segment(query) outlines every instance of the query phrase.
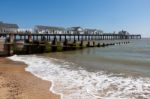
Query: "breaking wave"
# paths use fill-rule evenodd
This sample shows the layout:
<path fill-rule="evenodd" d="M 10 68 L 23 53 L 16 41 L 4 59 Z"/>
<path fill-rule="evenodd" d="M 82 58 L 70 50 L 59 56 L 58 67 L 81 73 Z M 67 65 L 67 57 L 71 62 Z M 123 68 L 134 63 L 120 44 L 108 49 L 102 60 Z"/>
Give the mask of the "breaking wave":
<path fill-rule="evenodd" d="M 11 57 L 8 58 L 14 61 L 20 61 L 25 63 L 29 66 L 25 70 L 30 72 L 36 76 L 42 78 L 43 80 L 47 80 L 52 82 L 52 86 L 50 90 L 56 93 L 61 94 L 62 99 L 117 99 L 150 99 L 150 78 L 138 77 L 137 78 L 133 77 L 127 77 L 122 74 L 107 74 L 103 71 L 95 72 L 89 72 L 80 67 L 73 63 L 58 59 L 50 58 L 39 56 L 34 55 L 20 56 L 15 55 Z M 76 69 L 71 68 L 76 65 Z"/>

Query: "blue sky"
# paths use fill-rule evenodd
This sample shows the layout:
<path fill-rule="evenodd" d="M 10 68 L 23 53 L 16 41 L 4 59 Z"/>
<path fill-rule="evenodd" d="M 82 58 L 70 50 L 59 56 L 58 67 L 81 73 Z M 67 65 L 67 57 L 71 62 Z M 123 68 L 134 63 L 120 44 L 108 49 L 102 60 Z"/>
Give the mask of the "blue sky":
<path fill-rule="evenodd" d="M 1 0 L 0 3 L 0 20 L 6 22 L 16 23 L 22 28 L 29 28 L 33 27 L 38 24 L 44 25 L 61 26 L 67 27 L 74 26 L 80 26 L 90 28 L 96 28 L 101 29 L 106 32 L 110 32 L 122 30 L 123 29 L 128 31 L 132 33 L 137 33 L 141 34 L 146 37 L 149 36 L 150 38 L 150 0 Z"/>

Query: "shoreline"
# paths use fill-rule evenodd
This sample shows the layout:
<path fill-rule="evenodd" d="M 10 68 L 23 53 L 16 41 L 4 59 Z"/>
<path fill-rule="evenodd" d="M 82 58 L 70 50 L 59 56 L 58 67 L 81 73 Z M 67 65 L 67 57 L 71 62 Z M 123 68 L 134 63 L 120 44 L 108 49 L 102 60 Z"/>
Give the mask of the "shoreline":
<path fill-rule="evenodd" d="M 48 90 L 52 88 L 52 82 L 44 80 L 41 79 L 35 76 L 29 72 L 25 70 L 25 68 L 27 65 L 21 62 L 16 62 L 6 58 L 2 57 L 0 57 L 0 91 L 0 98 L 3 99 L 13 98 L 30 99 L 43 99 L 41 98 L 48 99 L 61 99 L 61 96 L 57 94 L 56 94 L 50 90 Z"/>

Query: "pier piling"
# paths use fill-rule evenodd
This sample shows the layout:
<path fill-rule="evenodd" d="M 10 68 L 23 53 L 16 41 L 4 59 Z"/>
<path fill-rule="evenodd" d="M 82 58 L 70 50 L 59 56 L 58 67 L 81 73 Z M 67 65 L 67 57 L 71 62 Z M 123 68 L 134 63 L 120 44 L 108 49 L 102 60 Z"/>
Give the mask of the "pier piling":
<path fill-rule="evenodd" d="M 24 41 L 23 45 L 25 49 L 26 53 L 34 53 L 34 51 L 32 51 L 34 48 L 35 47 L 47 50 L 46 52 L 48 52 L 51 50 L 56 51 L 58 48 L 58 46 L 60 50 L 62 47 L 64 51 L 65 50 L 72 49 L 70 48 L 71 46 L 69 45 L 73 45 L 74 49 L 75 49 L 78 47 L 83 48 L 84 46 L 89 47 L 106 47 L 104 46 L 119 44 L 117 45 L 124 44 L 128 44 L 129 42 L 130 41 L 120 42 L 122 40 L 139 39 L 141 39 L 141 35 L 129 35 L 111 34 L 76 34 L 39 34 L 23 33 L 25 34 L 19 33 L 5 33 L 1 34 L 0 32 L 0 36 L 6 37 L 5 43 L 4 45 L 4 49 L 8 56 L 9 55 L 13 55 L 14 53 L 13 47 L 16 42 L 20 40 L 20 41 Z M 107 43 L 102 43 L 102 46 L 100 42 L 104 40 L 110 41 L 119 40 L 118 42 L 110 42 L 109 44 Z M 35 42 L 39 42 L 40 43 L 35 43 Z M 46 47 L 41 47 L 41 46 L 45 46 Z M 72 44 L 69 43 L 73 42 L 72 43 Z M 87 45 L 84 45 L 85 44 Z"/>

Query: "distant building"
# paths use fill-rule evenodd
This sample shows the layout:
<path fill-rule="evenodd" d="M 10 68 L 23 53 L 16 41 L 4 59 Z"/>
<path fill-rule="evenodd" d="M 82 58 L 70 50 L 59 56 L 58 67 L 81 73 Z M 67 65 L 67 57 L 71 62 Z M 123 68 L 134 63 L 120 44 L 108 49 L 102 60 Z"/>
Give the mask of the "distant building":
<path fill-rule="evenodd" d="M 70 34 L 84 34 L 84 29 L 80 27 L 69 27 L 71 28 L 67 28 L 67 33 Z"/>
<path fill-rule="evenodd" d="M 47 26 L 38 25 L 34 27 L 34 29 L 35 33 L 44 34 L 64 34 L 66 32 L 65 28 L 61 27 Z"/>
<path fill-rule="evenodd" d="M 33 29 L 29 29 L 19 28 L 18 31 L 18 33 L 34 33 Z"/>
<path fill-rule="evenodd" d="M 0 32 L 3 33 L 9 33 L 7 32 L 11 33 L 9 32 L 16 33 L 18 30 L 19 26 L 17 24 L 7 23 L 0 22 Z"/>
<path fill-rule="evenodd" d="M 102 34 L 104 32 L 102 30 L 92 29 L 85 29 L 84 32 L 85 30 L 84 34 Z"/>
<path fill-rule="evenodd" d="M 123 31 L 119 31 L 118 34 L 123 35 L 129 35 L 130 33 L 126 31 L 122 30 Z"/>
<path fill-rule="evenodd" d="M 101 30 L 97 30 L 97 34 L 103 34 L 103 31 Z"/>

